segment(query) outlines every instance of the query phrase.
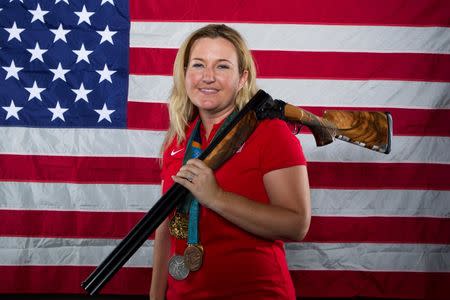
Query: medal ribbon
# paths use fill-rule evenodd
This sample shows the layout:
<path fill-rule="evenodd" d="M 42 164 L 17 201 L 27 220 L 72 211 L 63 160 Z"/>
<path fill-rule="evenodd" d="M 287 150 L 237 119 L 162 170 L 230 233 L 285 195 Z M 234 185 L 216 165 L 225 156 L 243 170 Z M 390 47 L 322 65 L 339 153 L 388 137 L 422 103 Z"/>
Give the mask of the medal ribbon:
<path fill-rule="evenodd" d="M 198 200 L 193 197 L 190 193 L 183 206 L 177 209 L 181 211 L 186 214 L 189 210 L 188 237 L 187 243 L 193 245 L 199 244 L 198 226 L 199 222 L 200 206 Z M 187 143 L 187 147 L 183 161 L 183 166 L 190 159 L 199 157 L 202 152 L 201 138 L 200 129 L 201 120 L 199 118 L 194 129 Z M 227 118 L 221 126 L 215 135 L 216 136 L 232 119 L 236 114 L 235 112 L 228 116 Z"/>

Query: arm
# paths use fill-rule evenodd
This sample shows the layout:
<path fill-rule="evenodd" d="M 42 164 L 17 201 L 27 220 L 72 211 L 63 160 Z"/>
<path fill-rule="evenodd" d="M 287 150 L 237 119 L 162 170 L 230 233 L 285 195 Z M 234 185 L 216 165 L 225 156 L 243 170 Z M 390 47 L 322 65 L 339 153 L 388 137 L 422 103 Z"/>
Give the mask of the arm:
<path fill-rule="evenodd" d="M 226 192 L 217 185 L 213 172 L 208 166 L 198 159 L 193 159 L 181 168 L 174 180 L 189 189 L 201 204 L 216 212 L 229 221 L 249 232 L 267 239 L 279 239 L 302 240 L 308 230 L 311 216 L 310 197 L 306 166 L 296 166 L 272 171 L 264 175 L 263 181 L 270 200 L 270 204 L 265 204 L 254 201 L 233 193 Z M 195 175 L 191 183 L 186 179 L 191 177 Z"/>
<path fill-rule="evenodd" d="M 170 248 L 170 240 L 168 230 L 168 222 L 166 219 L 156 230 L 154 243 L 152 279 L 151 282 L 150 295 L 150 299 L 153 300 L 165 299 L 165 295 L 167 284 L 169 252 Z"/>
<path fill-rule="evenodd" d="M 170 249 L 170 239 L 168 225 L 168 219 L 166 218 L 157 229 L 155 233 L 153 256 L 152 271 L 151 287 L 149 292 L 150 300 L 159 300 L 165 299 L 165 295 L 167 284 L 168 268 L 168 264 Z"/>

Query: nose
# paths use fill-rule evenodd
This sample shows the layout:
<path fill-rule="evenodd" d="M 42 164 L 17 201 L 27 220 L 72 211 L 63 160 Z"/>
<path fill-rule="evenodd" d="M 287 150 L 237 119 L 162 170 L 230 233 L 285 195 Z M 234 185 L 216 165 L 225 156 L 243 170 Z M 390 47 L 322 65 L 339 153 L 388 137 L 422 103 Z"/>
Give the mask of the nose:
<path fill-rule="evenodd" d="M 209 67 L 205 67 L 203 71 L 203 75 L 202 80 L 207 83 L 210 83 L 215 81 L 215 74 L 213 68 L 208 66 Z"/>

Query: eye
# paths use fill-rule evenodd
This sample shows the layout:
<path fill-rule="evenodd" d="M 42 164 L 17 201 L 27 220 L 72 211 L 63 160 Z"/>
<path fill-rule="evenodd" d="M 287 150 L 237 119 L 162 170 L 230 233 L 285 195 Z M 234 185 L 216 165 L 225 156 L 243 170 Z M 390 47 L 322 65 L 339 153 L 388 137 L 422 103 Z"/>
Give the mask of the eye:
<path fill-rule="evenodd" d="M 216 67 L 219 69 L 230 69 L 230 66 L 226 64 L 220 64 Z"/>
<path fill-rule="evenodd" d="M 201 63 L 197 62 L 193 63 L 192 63 L 191 67 L 194 68 L 201 68 L 205 66 Z"/>

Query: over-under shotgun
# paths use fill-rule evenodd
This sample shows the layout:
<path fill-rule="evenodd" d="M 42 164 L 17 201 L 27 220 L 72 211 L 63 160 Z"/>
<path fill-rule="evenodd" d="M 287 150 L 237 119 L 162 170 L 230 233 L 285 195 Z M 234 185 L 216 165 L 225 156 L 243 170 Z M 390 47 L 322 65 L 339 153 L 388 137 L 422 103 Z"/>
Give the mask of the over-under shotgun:
<path fill-rule="evenodd" d="M 322 146 L 330 143 L 336 138 L 350 142 L 386 154 L 390 152 L 392 129 L 392 120 L 390 114 L 384 112 L 350 111 L 326 111 L 322 118 L 304 110 L 279 100 L 273 100 L 264 90 L 259 90 L 248 103 L 230 122 L 202 153 L 198 158 L 202 160 L 213 170 L 217 169 L 239 149 L 256 128 L 261 120 L 268 118 L 279 118 L 292 123 L 307 126 L 313 133 L 317 146 Z M 152 207 L 145 215 L 82 284 L 83 288 L 91 295 L 97 294 L 101 289 L 143 244 L 163 221 L 188 195 L 189 191 L 180 184 L 175 183 Z"/>

